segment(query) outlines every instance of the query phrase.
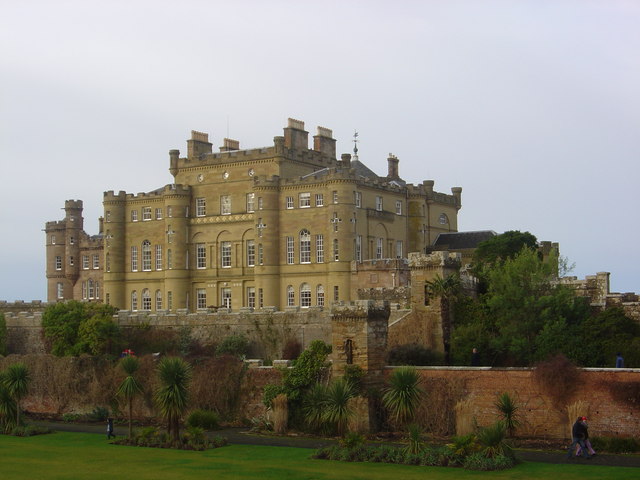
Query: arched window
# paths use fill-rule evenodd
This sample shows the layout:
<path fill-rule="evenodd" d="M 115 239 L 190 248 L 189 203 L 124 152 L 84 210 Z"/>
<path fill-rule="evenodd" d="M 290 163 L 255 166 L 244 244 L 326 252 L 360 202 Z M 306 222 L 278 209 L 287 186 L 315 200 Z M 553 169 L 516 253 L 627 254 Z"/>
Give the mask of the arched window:
<path fill-rule="evenodd" d="M 146 239 L 142 244 L 142 265 L 143 271 L 151 271 L 151 243 Z"/>
<path fill-rule="evenodd" d="M 131 310 L 133 311 L 137 311 L 138 309 L 138 301 L 137 290 L 136 292 L 135 290 L 131 292 Z"/>
<path fill-rule="evenodd" d="M 156 290 L 155 296 L 156 306 L 156 311 L 158 310 L 162 310 L 162 294 L 161 290 Z"/>
<path fill-rule="evenodd" d="M 97 280 L 95 283 L 95 298 L 98 299 L 100 298 L 99 282 Z"/>
<path fill-rule="evenodd" d="M 294 288 L 290 285 L 288 286 L 287 287 L 287 306 L 294 306 L 295 304 L 295 295 Z"/>
<path fill-rule="evenodd" d="M 111 266 L 111 262 L 110 255 L 108 252 L 105 257 L 105 263 L 106 271 L 109 272 L 110 272 Z"/>
<path fill-rule="evenodd" d="M 311 305 L 311 289 L 308 283 L 303 283 L 300 287 L 300 299 L 301 307 L 310 307 Z"/>
<path fill-rule="evenodd" d="M 304 229 L 299 232 L 300 250 L 300 263 L 310 263 L 311 253 L 311 235 L 309 231 Z"/>
<path fill-rule="evenodd" d="M 323 307 L 325 303 L 325 298 L 324 289 L 323 285 L 318 285 L 316 289 L 316 305 L 320 307 Z"/>
<path fill-rule="evenodd" d="M 93 299 L 94 297 L 94 283 L 92 279 L 89 279 L 88 282 L 88 297 L 89 299 Z"/>

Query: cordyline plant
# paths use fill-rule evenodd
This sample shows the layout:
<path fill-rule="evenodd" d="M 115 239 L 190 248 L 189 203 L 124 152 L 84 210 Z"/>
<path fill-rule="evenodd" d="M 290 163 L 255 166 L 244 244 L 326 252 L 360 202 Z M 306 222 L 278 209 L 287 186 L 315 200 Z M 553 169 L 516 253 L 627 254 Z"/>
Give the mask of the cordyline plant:
<path fill-rule="evenodd" d="M 161 360 L 157 369 L 160 380 L 160 386 L 155 393 L 155 402 L 164 418 L 167 420 L 167 429 L 175 443 L 179 441 L 179 426 L 180 418 L 188 408 L 189 396 L 188 390 L 192 372 L 190 364 L 180 358 L 172 357 L 168 357 Z"/>
<path fill-rule="evenodd" d="M 27 395 L 30 379 L 30 375 L 27 367 L 22 361 L 9 366 L 5 371 L 3 377 L 3 383 L 10 397 L 14 398 L 16 405 L 16 426 L 20 426 L 20 412 L 21 414 L 20 404 L 21 400 Z"/>
<path fill-rule="evenodd" d="M 423 392 L 420 386 L 420 377 L 416 369 L 412 367 L 405 366 L 394 370 L 389 379 L 390 385 L 386 390 L 382 398 L 384 406 L 389 410 L 392 418 L 395 422 L 404 425 L 413 418 Z"/>
<path fill-rule="evenodd" d="M 139 361 L 137 357 L 131 356 L 125 356 L 120 361 L 120 366 L 127 375 L 120 385 L 117 391 L 117 395 L 125 398 L 128 404 L 128 422 L 129 438 L 132 438 L 132 408 L 133 398 L 143 392 L 143 388 L 134 375 L 139 368 Z"/>

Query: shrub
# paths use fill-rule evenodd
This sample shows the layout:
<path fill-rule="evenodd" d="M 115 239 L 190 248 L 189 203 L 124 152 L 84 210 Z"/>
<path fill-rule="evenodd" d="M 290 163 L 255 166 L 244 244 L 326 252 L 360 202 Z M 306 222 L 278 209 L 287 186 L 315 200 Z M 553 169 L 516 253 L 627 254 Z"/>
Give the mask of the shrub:
<path fill-rule="evenodd" d="M 537 364 L 533 372 L 533 379 L 548 396 L 553 400 L 557 407 L 563 407 L 576 390 L 579 383 L 580 370 L 563 354 L 559 354 Z"/>
<path fill-rule="evenodd" d="M 106 421 L 109 416 L 109 411 L 107 408 L 100 406 L 95 407 L 93 411 L 87 414 L 87 420 L 91 422 L 102 422 Z"/>
<path fill-rule="evenodd" d="M 341 446 L 347 449 L 354 449 L 363 446 L 365 441 L 365 437 L 357 433 L 351 432 L 345 435 L 340 442 Z"/>
<path fill-rule="evenodd" d="M 636 453 L 640 451 L 640 442 L 635 438 L 605 437 L 594 437 L 590 439 L 594 450 L 603 451 L 611 453 Z"/>
<path fill-rule="evenodd" d="M 28 437 L 36 435 L 52 433 L 51 429 L 43 426 L 31 425 L 20 425 L 22 426 L 17 426 L 12 429 L 11 435 L 15 436 L 24 437 Z"/>
<path fill-rule="evenodd" d="M 519 415 L 518 411 L 519 407 L 515 400 L 506 392 L 499 395 L 494 405 L 498 410 L 503 424 L 510 436 L 513 436 L 516 429 L 520 426 Z"/>
<path fill-rule="evenodd" d="M 251 431 L 254 432 L 273 431 L 273 423 L 264 415 L 260 415 L 251 419 Z"/>
<path fill-rule="evenodd" d="M 410 344 L 399 345 L 390 349 L 390 350 L 387 356 L 387 364 L 396 366 L 407 365 L 417 366 L 432 365 L 444 365 L 444 356 L 440 353 L 429 349 L 420 344 Z"/>
<path fill-rule="evenodd" d="M 62 415 L 62 418 L 63 422 L 68 423 L 74 422 L 79 420 L 80 419 L 80 415 L 78 414 L 70 413 L 66 413 Z"/>
<path fill-rule="evenodd" d="M 284 345 L 282 355 L 282 359 L 289 360 L 293 360 L 297 359 L 300 355 L 302 351 L 302 346 L 300 342 L 294 339 L 288 339 Z"/>
<path fill-rule="evenodd" d="M 487 457 L 505 456 L 514 458 L 514 453 L 512 447 L 505 439 L 506 432 L 505 427 L 501 422 L 497 422 L 496 424 L 480 429 L 477 434 L 477 440 L 480 447 L 480 453 Z"/>
<path fill-rule="evenodd" d="M 470 470 L 487 471 L 502 470 L 512 468 L 515 464 L 515 460 L 511 457 L 503 455 L 499 455 L 492 457 L 487 457 L 481 453 L 475 453 L 465 458 L 463 465 L 465 469 Z"/>
<path fill-rule="evenodd" d="M 216 355 L 222 355 L 227 354 L 236 356 L 240 357 L 244 357 L 247 353 L 249 349 L 249 342 L 247 338 L 243 335 L 230 335 L 224 339 L 216 348 Z"/>
<path fill-rule="evenodd" d="M 189 427 L 197 427 L 201 428 L 205 430 L 215 430 L 219 428 L 219 417 L 217 413 L 213 411 L 201 409 L 198 409 L 191 412 L 188 417 L 185 424 Z"/>

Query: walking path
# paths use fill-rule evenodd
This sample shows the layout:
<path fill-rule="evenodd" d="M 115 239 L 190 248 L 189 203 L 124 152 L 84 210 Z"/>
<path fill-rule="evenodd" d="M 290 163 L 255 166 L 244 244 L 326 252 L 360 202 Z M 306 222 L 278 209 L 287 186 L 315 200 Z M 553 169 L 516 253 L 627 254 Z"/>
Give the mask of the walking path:
<path fill-rule="evenodd" d="M 336 439 L 299 436 L 291 436 L 261 435 L 250 433 L 244 428 L 228 428 L 213 432 L 213 435 L 226 437 L 230 444 L 259 445 L 316 449 L 336 444 Z M 526 450 L 517 449 L 517 456 L 524 461 L 563 464 L 579 464 L 632 467 L 640 467 L 640 455 L 631 455 L 599 454 L 591 459 L 576 458 L 566 459 L 566 451 Z M 55 431 L 80 432 L 101 434 L 106 436 L 106 424 L 90 424 L 35 421 L 37 425 L 45 426 Z M 127 429 L 126 425 L 117 425 L 115 433 L 119 435 L 126 434 Z"/>

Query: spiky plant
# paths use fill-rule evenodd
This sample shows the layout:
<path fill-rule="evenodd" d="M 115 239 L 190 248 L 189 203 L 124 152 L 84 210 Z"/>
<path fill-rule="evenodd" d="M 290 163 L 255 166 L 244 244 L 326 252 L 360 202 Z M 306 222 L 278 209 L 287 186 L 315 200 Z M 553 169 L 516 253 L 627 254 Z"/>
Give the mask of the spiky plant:
<path fill-rule="evenodd" d="M 321 383 L 315 383 L 309 390 L 304 397 L 303 406 L 303 414 L 306 422 L 309 428 L 314 431 L 323 431 L 326 427 L 323 416 L 327 402 L 327 386 Z"/>
<path fill-rule="evenodd" d="M 515 430 L 520 426 L 519 414 L 518 413 L 519 407 L 514 399 L 506 392 L 499 395 L 494 405 L 500 413 L 501 420 L 510 436 L 511 438 L 514 434 Z"/>
<path fill-rule="evenodd" d="M 191 365 L 180 358 L 172 357 L 166 357 L 161 360 L 157 369 L 160 381 L 160 385 L 155 393 L 155 401 L 162 415 L 167 420 L 167 429 L 174 442 L 179 441 L 179 425 L 180 419 L 188 407 L 189 397 L 189 393 L 188 389 L 192 374 Z"/>
<path fill-rule="evenodd" d="M 3 431 L 7 432 L 11 430 L 15 424 L 15 421 L 17 417 L 17 406 L 15 400 L 11 395 L 5 384 L 5 372 L 0 372 L 0 427 Z"/>
<path fill-rule="evenodd" d="M 418 455 L 424 450 L 425 446 L 422 429 L 419 425 L 415 424 L 411 424 L 407 427 L 408 433 L 408 444 L 403 451 L 408 454 L 414 455 Z"/>
<path fill-rule="evenodd" d="M 326 403 L 323 418 L 327 423 L 334 425 L 337 431 L 338 435 L 343 436 L 346 432 L 349 420 L 354 414 L 353 410 L 350 406 L 349 401 L 354 395 L 354 391 L 351 383 L 342 378 L 338 378 L 329 385 L 327 392 Z"/>
<path fill-rule="evenodd" d="M 416 369 L 412 367 L 405 366 L 394 370 L 389 379 L 390 385 L 386 390 L 382 398 L 384 406 L 389 410 L 392 418 L 396 423 L 404 425 L 413 418 L 423 392 L 420 386 L 420 377 Z"/>
<path fill-rule="evenodd" d="M 21 400 L 25 397 L 28 392 L 30 378 L 30 374 L 26 365 L 22 361 L 11 365 L 4 371 L 4 384 L 10 396 L 15 400 L 16 406 L 16 426 L 20 426 L 20 412 L 21 414 L 20 404 Z"/>
<path fill-rule="evenodd" d="M 120 361 L 120 367 L 127 375 L 120 385 L 116 393 L 119 396 L 124 397 L 128 405 L 128 432 L 129 438 L 132 438 L 132 405 L 134 397 L 143 392 L 143 389 L 141 385 L 135 377 L 135 374 L 139 368 L 139 361 L 137 357 L 131 356 L 125 356 Z"/>
<path fill-rule="evenodd" d="M 477 434 L 477 440 L 480 445 L 480 452 L 488 458 L 493 458 L 500 455 L 512 458 L 514 457 L 514 453 L 512 447 L 506 440 L 506 430 L 504 425 L 502 422 L 498 422 L 493 425 L 480 429 Z"/>

